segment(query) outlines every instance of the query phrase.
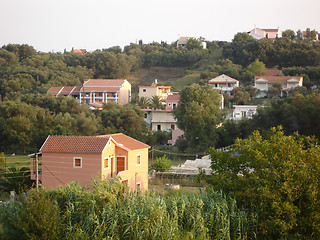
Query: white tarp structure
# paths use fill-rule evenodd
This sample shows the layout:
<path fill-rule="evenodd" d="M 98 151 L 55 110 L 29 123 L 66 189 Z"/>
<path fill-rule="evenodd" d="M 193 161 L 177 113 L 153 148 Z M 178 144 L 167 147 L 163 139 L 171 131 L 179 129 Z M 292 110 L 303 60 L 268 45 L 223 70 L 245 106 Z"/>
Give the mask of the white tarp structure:
<path fill-rule="evenodd" d="M 206 174 L 206 175 L 210 175 L 212 173 L 211 166 L 211 162 L 210 155 L 206 155 L 200 159 L 198 158 L 194 160 L 185 160 L 187 161 L 183 164 L 179 166 L 174 166 L 167 172 L 168 174 L 193 175 L 198 175 L 199 173 L 199 168 L 204 170 Z"/>

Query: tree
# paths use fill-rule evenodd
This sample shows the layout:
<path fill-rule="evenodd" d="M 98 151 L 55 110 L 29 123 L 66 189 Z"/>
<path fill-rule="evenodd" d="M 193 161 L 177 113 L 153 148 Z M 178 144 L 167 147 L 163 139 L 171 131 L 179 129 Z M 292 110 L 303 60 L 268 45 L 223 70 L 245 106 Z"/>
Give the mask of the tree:
<path fill-rule="evenodd" d="M 147 108 L 149 106 L 150 102 L 148 98 L 146 97 L 141 97 L 139 100 L 138 105 L 142 108 Z"/>
<path fill-rule="evenodd" d="M 151 103 L 152 107 L 154 107 L 156 109 L 161 109 L 162 105 L 161 100 L 159 96 L 155 95 L 156 96 L 152 96 Z"/>
<path fill-rule="evenodd" d="M 197 84 L 193 84 L 184 88 L 180 93 L 180 102 L 173 113 L 177 121 L 177 126 L 185 132 L 184 136 L 185 136 L 190 146 L 194 146 L 201 151 L 206 150 L 210 146 L 214 146 L 217 140 L 216 127 L 222 120 L 221 99 L 222 96 L 215 90 L 208 86 L 201 86 Z"/>
<path fill-rule="evenodd" d="M 213 147 L 210 151 L 212 162 L 213 173 L 208 181 L 214 189 L 223 191 L 235 197 L 238 203 L 244 207 L 258 214 L 258 239 L 307 239 L 320 237 L 320 228 L 319 224 L 314 224 L 320 222 L 320 194 L 319 181 L 320 161 L 319 157 L 320 151 L 320 147 L 317 140 L 312 137 L 303 137 L 296 133 L 291 136 L 285 136 L 281 127 L 276 128 L 272 128 L 270 138 L 264 140 L 258 131 L 254 132 L 250 138 L 245 140 L 237 139 L 230 151 L 224 152 L 217 152 Z"/>
<path fill-rule="evenodd" d="M 258 60 L 260 59 L 256 59 L 255 61 L 250 64 L 247 68 L 247 70 L 248 70 L 254 74 L 254 75 L 259 76 L 260 76 L 260 74 L 266 71 L 266 68 L 264 63 L 260 61 Z"/>
<path fill-rule="evenodd" d="M 295 32 L 292 30 L 286 30 L 282 32 L 282 38 L 286 38 L 292 41 L 296 38 Z"/>

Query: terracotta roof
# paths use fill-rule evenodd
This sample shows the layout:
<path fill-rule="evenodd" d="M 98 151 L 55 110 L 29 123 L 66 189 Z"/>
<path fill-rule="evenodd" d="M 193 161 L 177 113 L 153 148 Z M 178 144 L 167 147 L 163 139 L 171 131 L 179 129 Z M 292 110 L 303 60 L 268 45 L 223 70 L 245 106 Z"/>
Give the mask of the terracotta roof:
<path fill-rule="evenodd" d="M 76 153 L 101 153 L 106 145 L 110 137 L 83 136 L 57 136 L 49 135 L 47 139 L 43 145 L 40 150 L 42 152 L 55 152 Z"/>
<path fill-rule="evenodd" d="M 101 135 L 100 137 L 112 137 L 120 147 L 122 146 L 127 149 L 132 150 L 136 150 L 146 148 L 150 148 L 150 146 L 141 142 L 126 135 L 121 133 L 116 133 L 118 134 Z"/>
<path fill-rule="evenodd" d="M 71 94 L 71 93 L 75 87 L 76 86 L 66 86 L 68 87 L 63 87 L 60 93 L 58 94 L 61 95 L 65 95 L 66 96 Z"/>
<path fill-rule="evenodd" d="M 299 76 L 255 76 L 255 79 L 256 81 L 263 80 L 267 81 L 269 83 L 285 83 L 289 80 L 293 79 L 298 81 L 303 77 Z"/>
<path fill-rule="evenodd" d="M 302 31 L 302 33 L 303 37 L 307 37 L 307 31 Z M 315 30 L 310 30 L 310 34 L 311 36 L 311 32 Z M 316 34 L 319 34 L 318 31 L 315 31 Z"/>
<path fill-rule="evenodd" d="M 72 91 L 71 95 L 74 95 L 79 94 L 82 87 L 83 86 L 75 86 L 74 90 Z"/>
<path fill-rule="evenodd" d="M 171 94 L 173 95 L 168 95 L 167 99 L 165 100 L 168 101 L 179 101 L 180 97 L 180 95 L 178 94 Z"/>
<path fill-rule="evenodd" d="M 47 92 L 48 93 L 52 93 L 50 94 L 56 95 L 60 92 L 63 87 L 51 87 Z"/>
<path fill-rule="evenodd" d="M 269 69 L 267 70 L 263 73 L 260 75 L 265 76 L 276 76 L 282 73 L 282 72 L 281 70 L 273 69 Z"/>
<path fill-rule="evenodd" d="M 80 51 L 79 49 L 75 49 L 74 48 L 73 53 L 79 53 L 83 55 L 84 55 L 84 54 L 83 50 L 82 52 L 80 48 Z"/>
<path fill-rule="evenodd" d="M 93 102 L 95 103 L 89 103 L 88 105 L 98 108 L 102 108 L 103 107 L 103 103 L 97 102 Z"/>
<path fill-rule="evenodd" d="M 123 79 L 88 79 L 88 80 L 84 82 L 83 87 L 119 87 L 127 80 Z"/>
<path fill-rule="evenodd" d="M 280 30 L 278 29 L 261 29 L 264 30 L 266 32 L 277 32 Z"/>
<path fill-rule="evenodd" d="M 178 44 L 187 44 L 188 40 L 192 37 L 180 37 L 178 40 Z"/>
<path fill-rule="evenodd" d="M 116 92 L 120 90 L 120 87 L 84 87 L 79 90 L 82 92 L 92 92 L 90 91 L 97 92 Z"/>

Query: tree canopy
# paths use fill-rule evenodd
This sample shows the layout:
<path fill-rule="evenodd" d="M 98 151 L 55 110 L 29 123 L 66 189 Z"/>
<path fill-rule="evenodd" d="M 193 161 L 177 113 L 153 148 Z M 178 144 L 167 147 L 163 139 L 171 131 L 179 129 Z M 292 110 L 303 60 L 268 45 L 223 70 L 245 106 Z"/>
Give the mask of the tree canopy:
<path fill-rule="evenodd" d="M 184 136 L 185 136 L 191 146 L 195 146 L 200 151 L 206 150 L 209 146 L 213 146 L 217 140 L 216 129 L 218 124 L 222 121 L 221 98 L 222 97 L 217 90 L 213 90 L 210 86 L 202 86 L 195 84 L 185 87 L 180 93 L 180 101 L 173 113 L 177 121 L 177 126 L 185 132 Z"/>
<path fill-rule="evenodd" d="M 268 139 L 263 139 L 259 132 L 254 132 L 250 138 L 245 140 L 237 139 L 235 143 L 229 151 L 223 152 L 217 152 L 213 147 L 210 151 L 212 162 L 212 167 L 213 173 L 208 180 L 214 189 L 223 191 L 235 197 L 240 205 L 258 215 L 258 239 L 278 239 L 278 238 L 289 239 L 303 238 L 307 239 L 320 237 L 320 227 L 318 223 L 320 222 L 320 195 L 319 180 L 320 162 L 319 158 L 320 152 L 320 147 L 317 140 L 312 137 L 302 137 L 296 133 L 291 136 L 285 136 L 281 128 L 272 128 L 272 133 Z"/>

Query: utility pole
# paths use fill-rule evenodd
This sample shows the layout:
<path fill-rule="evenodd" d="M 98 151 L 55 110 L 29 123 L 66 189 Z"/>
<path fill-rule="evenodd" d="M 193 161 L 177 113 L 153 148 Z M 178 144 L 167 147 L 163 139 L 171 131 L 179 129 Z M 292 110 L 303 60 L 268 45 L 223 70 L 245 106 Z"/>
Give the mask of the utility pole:
<path fill-rule="evenodd" d="M 152 165 L 154 162 L 154 146 L 152 149 Z"/>
<path fill-rule="evenodd" d="M 36 152 L 35 156 L 35 160 L 36 174 L 36 188 L 38 192 L 38 155 Z"/>

